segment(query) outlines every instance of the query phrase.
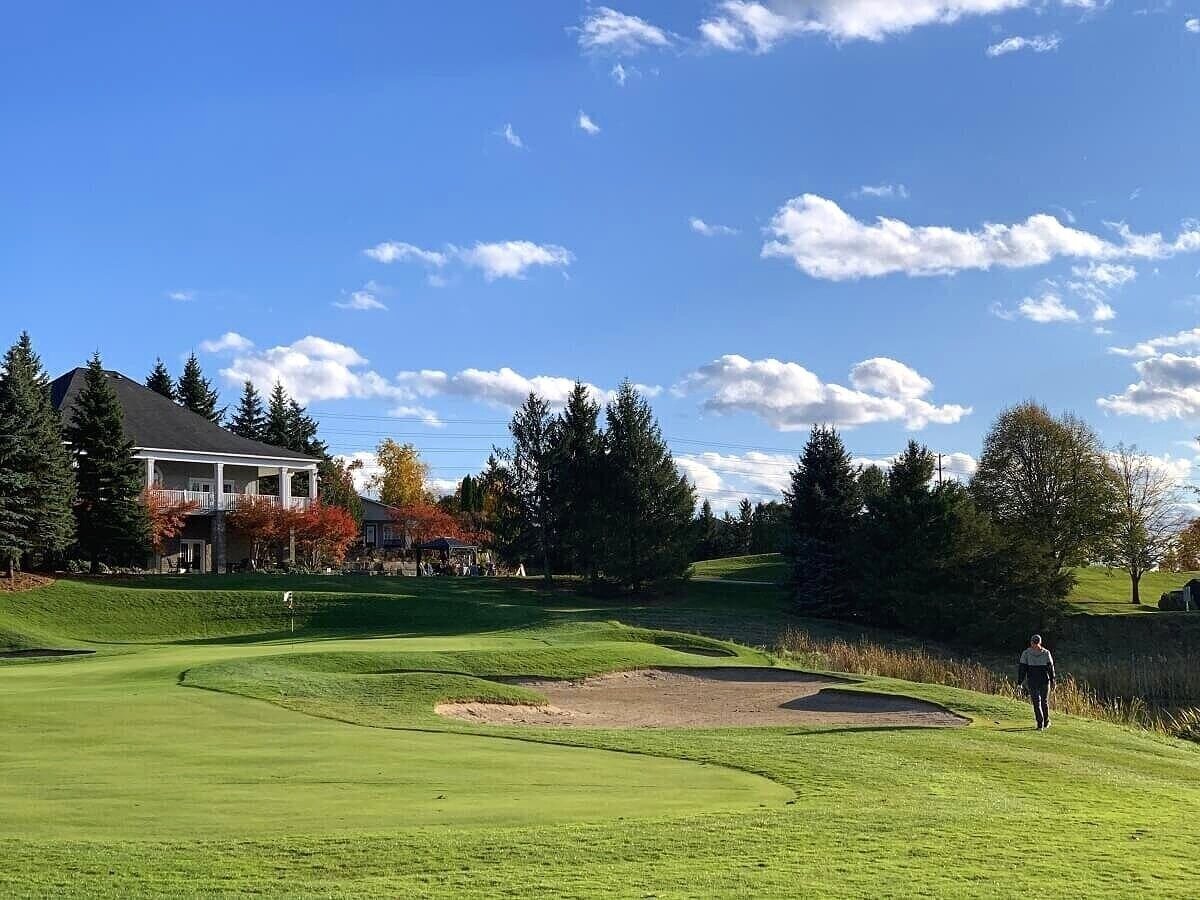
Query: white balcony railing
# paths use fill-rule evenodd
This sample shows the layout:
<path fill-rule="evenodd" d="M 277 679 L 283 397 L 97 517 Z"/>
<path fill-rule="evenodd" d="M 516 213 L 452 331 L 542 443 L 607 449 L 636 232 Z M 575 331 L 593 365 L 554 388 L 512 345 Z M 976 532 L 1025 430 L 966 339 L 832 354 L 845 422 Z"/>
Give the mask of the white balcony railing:
<path fill-rule="evenodd" d="M 204 514 L 212 512 L 216 509 L 217 496 L 214 492 L 185 490 L 155 489 L 154 493 L 165 502 L 175 504 L 194 504 L 190 514 Z M 221 497 L 221 509 L 228 510 L 242 502 L 268 500 L 277 506 L 281 498 L 271 495 L 258 495 L 225 493 Z M 307 497 L 291 497 L 290 509 L 305 510 L 313 501 Z"/>

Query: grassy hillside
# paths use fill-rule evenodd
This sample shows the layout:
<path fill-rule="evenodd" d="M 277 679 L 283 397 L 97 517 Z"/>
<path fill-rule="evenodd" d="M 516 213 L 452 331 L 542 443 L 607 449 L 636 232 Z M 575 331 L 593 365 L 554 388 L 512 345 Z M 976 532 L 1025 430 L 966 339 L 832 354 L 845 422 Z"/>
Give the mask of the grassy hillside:
<path fill-rule="evenodd" d="M 701 561 L 694 564 L 693 571 L 696 576 L 729 580 L 734 580 L 781 583 L 787 575 L 786 563 L 781 554 L 762 554 Z"/>
<path fill-rule="evenodd" d="M 1166 591 L 1179 589 L 1189 580 L 1200 576 L 1198 572 L 1176 573 L 1153 571 L 1142 577 L 1140 584 L 1141 606 L 1135 606 L 1130 602 L 1131 590 L 1129 576 L 1124 571 L 1100 567 L 1088 567 L 1074 570 L 1078 583 L 1068 599 L 1078 611 L 1096 614 L 1120 614 L 1156 612 L 1160 595 Z"/>
<path fill-rule="evenodd" d="M 691 617 L 714 629 L 769 613 L 779 592 L 721 582 L 693 585 L 682 597 L 606 606 L 497 581 L 289 578 L 300 602 L 294 634 L 277 606 L 282 580 L 252 576 L 128 584 L 68 582 L 0 599 L 0 628 L 98 650 L 90 658 L 0 664 L 0 809 L 0 895 L 143 896 L 217 894 L 356 896 L 793 896 L 840 897 L 922 893 L 932 896 L 1029 896 L 1053 884 L 1062 895 L 1192 896 L 1200 870 L 1192 838 L 1200 799 L 1200 748 L 1094 722 L 1063 718 L 1046 734 L 1030 731 L 1023 704 L 943 687 L 865 678 L 856 689 L 903 693 L 943 703 L 975 720 L 963 729 L 780 727 L 691 730 L 576 730 L 478 726 L 431 714 L 440 699 L 535 700 L 530 691 L 486 678 L 519 673 L 562 677 L 651 665 L 770 664 L 771 657 L 746 648 L 619 623 Z M 719 647 L 734 655 L 716 659 L 688 651 Z"/>

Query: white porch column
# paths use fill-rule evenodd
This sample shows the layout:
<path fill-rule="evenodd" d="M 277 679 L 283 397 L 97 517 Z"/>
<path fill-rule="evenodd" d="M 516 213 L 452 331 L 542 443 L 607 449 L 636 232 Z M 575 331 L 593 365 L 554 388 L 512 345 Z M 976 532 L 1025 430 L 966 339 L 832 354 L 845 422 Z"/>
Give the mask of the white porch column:
<path fill-rule="evenodd" d="M 291 489 L 291 474 L 289 469 L 284 465 L 279 468 L 279 488 L 278 493 L 280 506 L 287 509 L 290 505 Z"/>
<path fill-rule="evenodd" d="M 224 480 L 224 462 L 218 462 L 214 464 L 214 479 L 215 509 L 224 509 L 226 505 L 223 488 Z"/>
<path fill-rule="evenodd" d="M 316 468 L 309 471 L 308 488 L 308 496 L 310 501 L 315 501 L 318 494 L 318 476 Z"/>
<path fill-rule="evenodd" d="M 152 489 L 154 484 L 155 460 L 152 458 L 147 458 L 144 460 L 145 464 L 145 486 L 147 490 Z"/>

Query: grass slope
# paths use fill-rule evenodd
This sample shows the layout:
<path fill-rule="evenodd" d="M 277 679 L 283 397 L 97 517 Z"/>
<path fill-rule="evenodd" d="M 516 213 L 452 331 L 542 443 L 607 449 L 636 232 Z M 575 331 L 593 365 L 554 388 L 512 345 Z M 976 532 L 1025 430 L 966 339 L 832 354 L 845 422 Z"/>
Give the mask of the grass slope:
<path fill-rule="evenodd" d="M 699 577 L 744 581 L 753 581 L 777 584 L 782 583 L 787 573 L 786 563 L 781 554 L 761 554 L 699 561 L 693 564 L 693 573 Z"/>
<path fill-rule="evenodd" d="M 120 585 L 66 582 L 0 601 L 2 627 L 95 645 L 98 654 L 49 665 L 19 662 L 0 667 L 0 809 L 0 895 L 185 896 L 253 893 L 274 896 L 817 896 L 1193 896 L 1200 871 L 1193 830 L 1200 807 L 1200 749 L 1082 720 L 1062 720 L 1047 734 L 1030 731 L 1022 705 L 946 688 L 870 678 L 860 688 L 922 696 L 974 717 L 976 725 L 952 730 L 819 728 L 586 731 L 488 728 L 437 719 L 428 709 L 440 697 L 535 700 L 533 693 L 480 678 L 505 673 L 572 675 L 640 665 L 768 662 L 763 655 L 733 646 L 731 658 L 710 659 L 685 652 L 696 640 L 613 623 L 659 612 L 722 626 L 742 614 L 763 615 L 776 601 L 759 588 L 704 584 L 671 602 L 605 608 L 494 582 L 292 578 L 302 606 L 296 634 L 280 629 L 277 580 L 253 577 L 209 582 Z M 352 611 L 353 627 L 338 628 L 331 610 Z"/>
<path fill-rule="evenodd" d="M 1077 611 L 1103 615 L 1112 614 L 1137 614 L 1158 611 L 1158 602 L 1161 594 L 1168 591 L 1180 589 L 1187 581 L 1200 576 L 1197 572 L 1176 573 L 1157 571 L 1150 572 L 1143 576 L 1140 583 L 1141 606 L 1131 604 L 1131 589 L 1129 577 L 1124 571 L 1102 567 L 1086 567 L 1074 570 L 1077 583 L 1068 600 Z"/>

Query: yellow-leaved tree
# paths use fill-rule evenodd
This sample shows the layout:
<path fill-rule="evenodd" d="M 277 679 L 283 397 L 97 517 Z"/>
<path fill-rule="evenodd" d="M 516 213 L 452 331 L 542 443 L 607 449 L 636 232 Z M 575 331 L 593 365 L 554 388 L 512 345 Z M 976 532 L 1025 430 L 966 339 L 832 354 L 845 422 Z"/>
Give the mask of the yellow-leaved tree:
<path fill-rule="evenodd" d="M 428 498 L 425 486 L 428 467 L 421 459 L 415 446 L 407 443 L 401 444 L 389 438 L 382 441 L 375 450 L 380 470 L 372 479 L 372 486 L 378 493 L 381 502 L 392 506 L 403 507 L 413 506 L 425 502 Z"/>

